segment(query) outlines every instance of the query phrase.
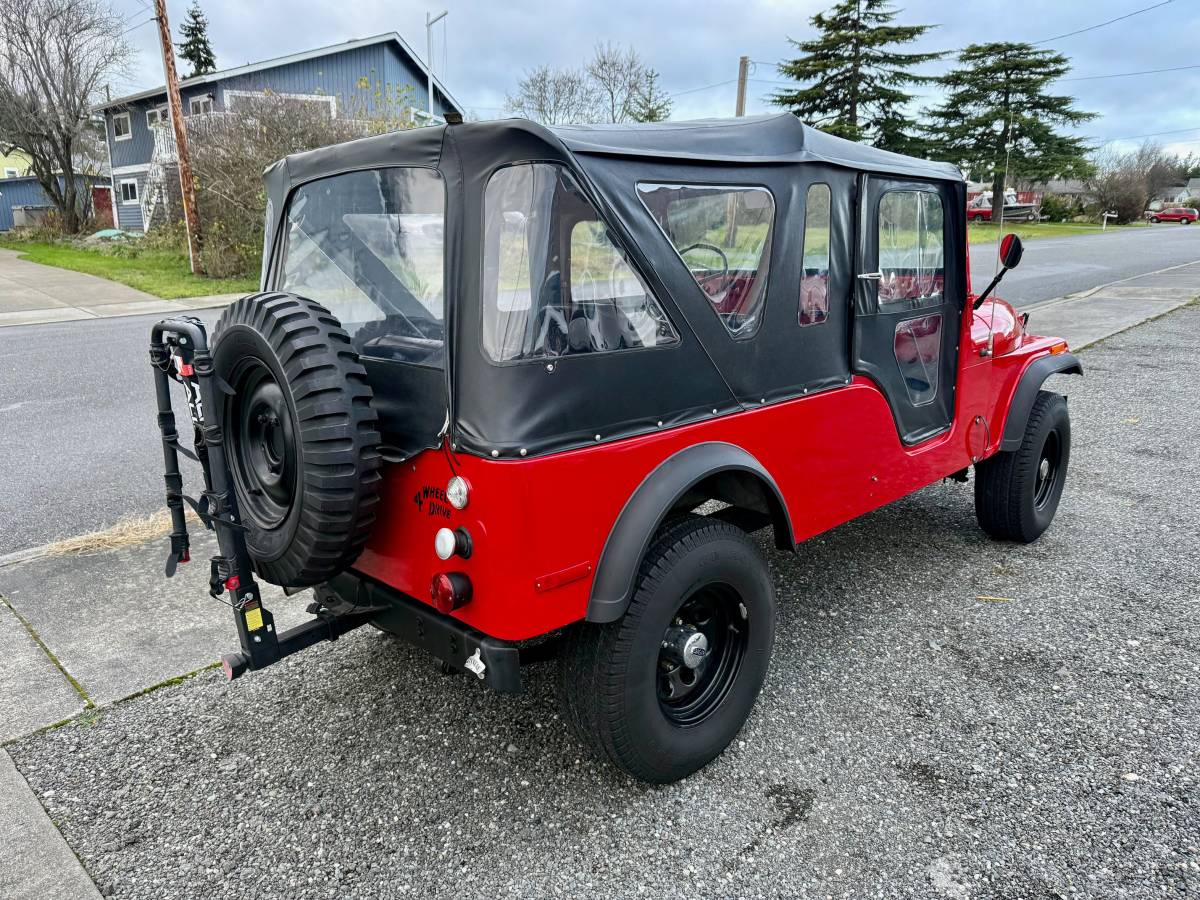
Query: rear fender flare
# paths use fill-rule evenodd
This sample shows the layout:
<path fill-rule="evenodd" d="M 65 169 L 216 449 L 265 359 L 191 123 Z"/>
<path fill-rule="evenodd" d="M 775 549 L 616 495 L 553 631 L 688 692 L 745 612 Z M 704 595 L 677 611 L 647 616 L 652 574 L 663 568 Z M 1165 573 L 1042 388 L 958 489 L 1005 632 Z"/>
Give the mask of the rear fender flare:
<path fill-rule="evenodd" d="M 622 509 L 605 543 L 593 582 L 586 617 L 587 621 L 599 623 L 614 622 L 623 615 L 632 597 L 638 569 L 655 534 L 674 506 L 699 482 L 720 472 L 745 472 L 755 477 L 770 489 L 768 498 L 778 546 L 794 549 L 795 544 L 790 518 L 781 490 L 765 467 L 746 450 L 728 443 L 710 442 L 687 447 L 663 461 L 644 479 Z"/>
<path fill-rule="evenodd" d="M 1020 449 L 1028 420 L 1038 393 L 1047 378 L 1056 373 L 1083 375 L 1082 365 L 1076 357 L 1068 352 L 1040 357 L 1029 364 L 1023 372 L 1012 398 L 1006 419 L 999 450 L 1009 452 Z"/>

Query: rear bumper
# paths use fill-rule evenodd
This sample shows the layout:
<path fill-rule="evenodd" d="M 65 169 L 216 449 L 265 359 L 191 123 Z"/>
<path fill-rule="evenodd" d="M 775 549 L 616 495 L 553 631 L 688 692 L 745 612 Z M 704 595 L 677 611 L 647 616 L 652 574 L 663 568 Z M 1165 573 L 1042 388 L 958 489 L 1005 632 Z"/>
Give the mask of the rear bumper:
<path fill-rule="evenodd" d="M 444 615 L 423 603 L 369 578 L 353 572 L 342 572 L 325 585 L 348 605 L 377 608 L 370 623 L 411 644 L 427 651 L 437 659 L 478 678 L 499 693 L 520 693 L 522 689 L 518 648 L 514 644 L 491 637 L 471 628 L 452 616 Z"/>

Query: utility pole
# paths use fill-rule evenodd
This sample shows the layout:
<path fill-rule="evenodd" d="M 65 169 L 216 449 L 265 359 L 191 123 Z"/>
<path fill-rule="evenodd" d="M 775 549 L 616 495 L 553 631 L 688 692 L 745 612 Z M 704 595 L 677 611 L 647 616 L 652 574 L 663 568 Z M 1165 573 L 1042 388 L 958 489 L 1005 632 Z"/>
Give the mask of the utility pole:
<path fill-rule="evenodd" d="M 742 117 L 745 115 L 745 106 L 749 64 L 749 60 L 748 56 L 740 56 L 739 63 L 736 106 L 735 116 Z"/>
<path fill-rule="evenodd" d="M 183 209 L 188 241 L 190 266 L 192 272 L 197 274 L 200 236 L 200 225 L 197 214 L 194 184 L 189 158 L 186 129 L 183 114 L 173 47 L 166 9 L 165 0 L 153 0 L 159 32 L 168 100 L 169 113 L 175 139 Z"/>
<path fill-rule="evenodd" d="M 430 116 L 434 116 L 434 96 L 433 73 L 432 67 L 433 63 L 433 53 L 432 26 L 448 15 L 448 10 L 444 10 L 439 14 L 433 17 L 428 11 L 426 17 L 427 41 L 427 56 L 426 60 L 428 73 L 428 112 Z"/>

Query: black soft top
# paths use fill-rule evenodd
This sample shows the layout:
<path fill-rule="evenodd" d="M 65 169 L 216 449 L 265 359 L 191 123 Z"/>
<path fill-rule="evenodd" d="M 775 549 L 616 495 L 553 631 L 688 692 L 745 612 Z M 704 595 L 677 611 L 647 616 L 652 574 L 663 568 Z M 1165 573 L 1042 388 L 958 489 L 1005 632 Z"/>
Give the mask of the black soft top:
<path fill-rule="evenodd" d="M 644 124 L 551 126 L 548 130 L 558 137 L 572 153 L 614 156 L 670 158 L 685 160 L 736 163 L 769 163 L 822 162 L 863 171 L 890 173 L 928 179 L 963 181 L 962 172 L 952 164 L 916 159 L 832 136 L 806 125 L 789 113 L 751 117 Z"/>
<path fill-rule="evenodd" d="M 610 126 L 546 126 L 520 119 L 426 127 L 374 136 L 289 156 L 268 168 L 263 288 L 272 288 L 272 258 L 291 191 L 307 181 L 359 170 L 399 166 L 436 168 L 446 185 L 446 367 L 439 369 L 364 357 L 385 437 L 406 456 L 439 443 L 448 419 L 450 441 L 460 450 L 504 458 L 519 458 L 694 422 L 847 383 L 851 375 L 849 355 L 857 186 L 861 174 L 935 187 L 945 197 L 947 253 L 957 260 L 965 251 L 965 181 L 956 166 L 903 156 L 832 137 L 783 114 L 735 119 Z M 630 352 L 566 354 L 548 368 L 543 359 L 497 364 L 485 357 L 481 335 L 482 262 L 485 244 L 483 199 L 489 177 L 502 166 L 535 161 L 568 168 L 680 335 L 678 345 Z M 639 180 L 667 184 L 713 181 L 755 184 L 774 196 L 775 222 L 762 324 L 753 339 L 733 340 L 673 246 L 637 195 Z M 806 273 L 793 236 L 804 234 L 805 189 L 817 180 L 831 189 L 832 223 L 827 293 L 834 298 L 823 326 L 798 329 L 799 288 Z M 947 271 L 947 292 L 963 301 L 966 283 L 956 266 Z"/>

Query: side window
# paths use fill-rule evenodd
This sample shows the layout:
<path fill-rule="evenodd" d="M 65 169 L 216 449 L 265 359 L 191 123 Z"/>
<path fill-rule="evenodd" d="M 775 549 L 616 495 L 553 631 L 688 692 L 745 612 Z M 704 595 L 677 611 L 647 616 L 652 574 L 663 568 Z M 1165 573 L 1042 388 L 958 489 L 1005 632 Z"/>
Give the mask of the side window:
<path fill-rule="evenodd" d="M 927 191 L 888 191 L 880 200 L 878 218 L 879 283 L 878 298 L 880 305 L 941 298 L 944 288 L 943 230 L 944 216 L 941 195 Z"/>
<path fill-rule="evenodd" d="M 510 165 L 493 173 L 484 192 L 485 223 L 482 340 L 485 352 L 495 363 L 551 358 L 567 355 L 658 347 L 678 343 L 679 337 L 653 295 L 630 265 L 595 209 L 565 167 L 543 163 Z"/>
<path fill-rule="evenodd" d="M 671 242 L 731 336 L 737 339 L 749 338 L 757 330 L 766 292 L 774 216 L 774 201 L 770 191 L 761 187 L 718 186 L 639 183 L 638 192 L 641 200 Z"/>
<path fill-rule="evenodd" d="M 921 406 L 933 401 L 937 395 L 942 337 L 942 313 L 904 320 L 897 324 L 894 339 L 895 356 L 912 406 Z"/>
<path fill-rule="evenodd" d="M 362 355 L 434 366 L 442 365 L 444 338 L 444 191 L 441 176 L 433 169 L 400 167 L 350 172 L 309 182 L 295 189 L 289 199 L 276 287 L 321 302 L 337 317 Z"/>
<path fill-rule="evenodd" d="M 813 325 L 823 323 L 828 317 L 828 291 L 830 256 L 830 237 L 831 193 L 828 185 L 820 183 L 809 186 L 806 196 L 803 242 L 803 273 L 801 281 L 798 321 L 801 326 Z"/>

